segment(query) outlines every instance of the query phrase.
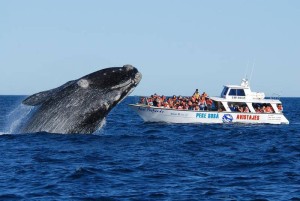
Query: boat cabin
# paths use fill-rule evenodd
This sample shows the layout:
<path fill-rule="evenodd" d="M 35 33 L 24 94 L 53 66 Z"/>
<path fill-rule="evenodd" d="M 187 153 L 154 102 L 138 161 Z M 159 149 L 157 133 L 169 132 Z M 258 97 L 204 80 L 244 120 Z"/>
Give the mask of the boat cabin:
<path fill-rule="evenodd" d="M 235 99 L 239 100 L 248 99 L 248 100 L 253 99 L 263 99 L 265 98 L 265 94 L 260 92 L 252 92 L 250 88 L 248 80 L 244 79 L 243 79 L 240 86 L 238 85 L 228 85 L 224 86 L 224 88 L 221 94 L 221 97 L 227 99 Z"/>
<path fill-rule="evenodd" d="M 210 97 L 214 101 L 215 109 L 219 111 L 234 112 L 243 112 L 260 113 L 264 112 L 271 113 L 282 113 L 282 105 L 280 101 L 276 99 L 265 99 L 265 94 L 260 92 L 252 92 L 250 88 L 248 80 L 243 79 L 240 85 L 225 85 L 221 93 L 220 97 Z"/>

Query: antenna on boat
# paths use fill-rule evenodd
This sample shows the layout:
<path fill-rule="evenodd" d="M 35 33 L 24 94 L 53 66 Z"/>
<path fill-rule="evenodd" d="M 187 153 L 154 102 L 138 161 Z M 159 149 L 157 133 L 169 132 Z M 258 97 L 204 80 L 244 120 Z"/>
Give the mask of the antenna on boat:
<path fill-rule="evenodd" d="M 247 79 L 247 75 L 249 67 L 249 60 L 248 58 L 247 66 L 245 70 L 244 79 Z"/>
<path fill-rule="evenodd" d="M 252 67 L 249 81 L 250 83 L 251 81 L 254 69 L 255 62 L 255 58 L 252 65 Z"/>
<path fill-rule="evenodd" d="M 246 87 L 250 86 L 249 85 L 249 82 L 247 77 L 249 76 L 247 74 L 249 69 L 249 64 L 250 62 L 248 58 L 247 66 L 245 70 L 245 73 L 243 78 L 241 82 L 241 86 Z"/>

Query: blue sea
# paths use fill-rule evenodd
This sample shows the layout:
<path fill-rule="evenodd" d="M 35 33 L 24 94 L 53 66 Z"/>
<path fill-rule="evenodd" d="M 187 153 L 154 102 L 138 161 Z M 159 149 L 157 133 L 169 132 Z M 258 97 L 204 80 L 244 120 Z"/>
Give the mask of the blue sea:
<path fill-rule="evenodd" d="M 20 105 L 25 96 L 0 96 L 0 153 L 1 157 L 0 166 L 0 200 L 156 200 L 267 200 L 300 201 L 300 98 L 281 98 L 286 116 L 290 121 L 290 125 L 261 125 L 227 124 L 214 125 L 208 124 L 179 124 L 145 123 L 128 107 L 128 103 L 135 103 L 138 99 L 133 96 L 127 98 L 113 109 L 108 116 L 104 127 L 94 134 L 61 134 L 39 133 L 17 134 L 17 129 L 26 119 L 28 112 L 28 106 Z"/>

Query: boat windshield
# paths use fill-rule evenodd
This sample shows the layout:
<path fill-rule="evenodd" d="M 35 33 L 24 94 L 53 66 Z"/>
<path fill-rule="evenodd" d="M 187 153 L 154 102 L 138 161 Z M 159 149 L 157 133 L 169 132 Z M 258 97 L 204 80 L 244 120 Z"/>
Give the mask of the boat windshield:
<path fill-rule="evenodd" d="M 245 93 L 243 89 L 231 89 L 229 93 L 230 96 L 245 96 Z"/>
<path fill-rule="evenodd" d="M 225 97 L 229 89 L 228 87 L 224 87 L 224 88 L 221 94 L 221 97 Z"/>

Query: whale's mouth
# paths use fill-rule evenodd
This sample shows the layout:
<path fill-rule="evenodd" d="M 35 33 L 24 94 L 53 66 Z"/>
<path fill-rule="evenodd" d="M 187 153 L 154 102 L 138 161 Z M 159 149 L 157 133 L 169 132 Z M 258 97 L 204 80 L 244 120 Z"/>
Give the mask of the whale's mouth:
<path fill-rule="evenodd" d="M 135 77 L 128 80 L 127 81 L 115 86 L 111 87 L 111 89 L 116 89 L 125 88 L 136 87 L 138 85 L 142 78 L 142 74 L 138 72 L 138 73 L 135 74 Z"/>
<path fill-rule="evenodd" d="M 134 80 L 135 86 L 137 86 L 141 80 L 142 79 L 142 75 L 139 71 L 135 76 Z"/>

